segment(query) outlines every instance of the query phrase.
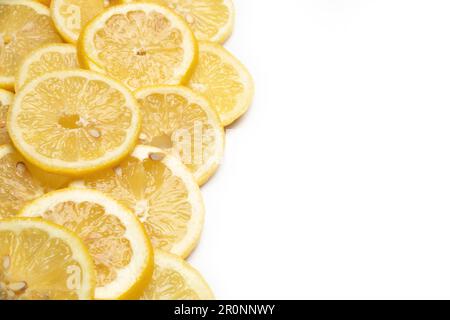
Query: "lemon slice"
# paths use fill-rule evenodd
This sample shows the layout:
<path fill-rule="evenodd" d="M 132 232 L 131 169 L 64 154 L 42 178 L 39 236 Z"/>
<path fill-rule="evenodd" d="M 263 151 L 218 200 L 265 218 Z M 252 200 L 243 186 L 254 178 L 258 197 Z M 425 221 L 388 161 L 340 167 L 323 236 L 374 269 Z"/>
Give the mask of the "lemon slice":
<path fill-rule="evenodd" d="M 153 257 L 152 248 L 144 229 L 133 213 L 112 199 L 99 192 L 91 190 L 67 189 L 52 192 L 32 202 L 22 210 L 21 216 L 32 217 L 39 217 L 58 224 L 79 235 L 93 259 L 96 271 L 96 282 L 95 299 L 115 299 L 136 298 L 151 279 L 153 267 Z"/>
<path fill-rule="evenodd" d="M 79 37 L 81 31 L 87 24 L 90 21 L 96 16 L 102 12 L 108 7 L 109 3 L 108 1 L 100 0 L 53 0 L 51 4 L 51 15 L 55 23 L 57 29 L 65 40 L 70 43 L 76 43 Z"/>
<path fill-rule="evenodd" d="M 160 87 L 149 87 L 136 91 L 135 95 L 140 104 L 143 118 L 142 131 L 139 137 L 140 143 L 160 148 L 177 155 L 193 174 L 198 183 L 202 185 L 212 176 L 218 167 L 223 156 L 224 148 L 224 130 L 216 112 L 205 98 L 185 87 L 177 86 L 162 86 Z"/>
<path fill-rule="evenodd" d="M 69 44 L 51 44 L 42 47 L 34 51 L 24 59 L 18 73 L 16 80 L 16 91 L 18 91 L 25 83 L 42 75 L 49 72 L 67 70 L 79 68 L 76 47 Z"/>
<path fill-rule="evenodd" d="M 32 50 L 42 45 L 53 42 L 62 42 L 51 20 L 48 8 L 40 3 L 32 1 L 12 0 L 0 0 L 0 88 L 10 89 L 14 88 L 15 77 L 23 57 Z"/>
<path fill-rule="evenodd" d="M 52 223 L 38 219 L 24 218 L 13 218 L 0 221 L 0 300 L 88 300 L 93 298 L 95 286 L 95 277 L 93 264 L 86 248 L 82 243 L 80 239 L 70 232 Z"/>
<path fill-rule="evenodd" d="M 187 79 L 188 74 L 192 67 L 197 54 L 197 44 L 192 32 L 187 25 L 179 16 L 168 9 L 159 5 L 143 3 L 113 6 L 98 16 L 87 25 L 80 37 L 79 46 L 80 62 L 86 67 L 92 67 L 92 63 L 113 78 L 121 81 L 131 89 L 137 89 L 145 86 L 159 84 L 178 84 Z"/>
<path fill-rule="evenodd" d="M 244 66 L 230 53 L 220 45 L 209 42 L 201 42 L 199 45 L 199 61 L 188 84 L 193 90 L 206 96 L 219 113 L 223 126 L 229 125 L 243 115 L 248 109 L 252 101 L 254 92 L 254 86 L 252 78 L 250 74 Z"/>
<path fill-rule="evenodd" d="M 9 135 L 7 131 L 7 116 L 9 108 L 12 103 L 14 96 L 11 92 L 4 90 L 0 89 L 0 145 L 2 145 L 10 143 Z"/>
<path fill-rule="evenodd" d="M 8 131 L 14 144 L 28 160 L 46 171 L 71 175 L 80 175 L 110 166 L 127 156 L 134 148 L 140 128 L 141 118 L 138 103 L 129 91 L 116 81 L 91 71 L 75 70 L 68 70 L 46 74 L 33 80 L 24 86 L 16 96 L 10 110 L 8 118 Z"/>
<path fill-rule="evenodd" d="M 220 43 L 224 43 L 232 33 L 234 24 L 234 7 L 231 0 L 197 0 L 193 1 L 175 0 L 122 0 L 123 3 L 142 2 L 151 2 L 166 6 L 174 11 L 184 18 L 185 21 L 193 31 L 197 39 L 203 41 L 211 41 Z"/>
<path fill-rule="evenodd" d="M 204 221 L 204 209 L 202 197 L 198 186 L 192 176 L 180 161 L 175 157 L 165 153 L 161 150 L 147 146 L 138 146 L 132 155 L 115 168 L 94 174 L 72 184 L 77 187 L 84 187 L 98 190 L 114 198 L 133 211 L 143 224 L 152 241 L 154 247 L 185 257 L 191 253 L 199 241 Z"/>
<path fill-rule="evenodd" d="M 214 300 L 214 295 L 208 285 L 199 272 L 182 259 L 174 255 L 163 252 L 159 250 L 155 250 L 155 267 L 152 281 L 141 296 L 140 300 Z"/>
<path fill-rule="evenodd" d="M 51 174 L 41 170 L 29 163 L 16 151 L 10 145 L 0 146 L 0 219 L 17 215 L 21 208 L 27 203 L 41 196 L 45 193 L 64 186 L 68 184 L 69 180 L 68 178 Z"/>

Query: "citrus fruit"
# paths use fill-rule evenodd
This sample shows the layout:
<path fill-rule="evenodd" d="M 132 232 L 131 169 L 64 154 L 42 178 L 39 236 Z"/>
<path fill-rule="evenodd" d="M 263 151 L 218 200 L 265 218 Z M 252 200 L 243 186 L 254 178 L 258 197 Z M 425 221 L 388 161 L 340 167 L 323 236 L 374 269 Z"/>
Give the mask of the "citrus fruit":
<path fill-rule="evenodd" d="M 145 285 L 150 281 L 153 268 L 153 255 L 151 245 L 142 226 L 133 213 L 112 199 L 97 191 L 89 190 L 65 189 L 49 193 L 26 206 L 21 212 L 21 216 L 32 217 L 40 217 L 58 224 L 78 234 L 93 258 L 96 272 L 96 282 L 95 299 L 120 299 L 137 297 Z"/>
<path fill-rule="evenodd" d="M 97 15 L 103 11 L 109 5 L 108 1 L 100 0 L 53 0 L 51 4 L 51 15 L 55 23 L 57 29 L 65 40 L 70 43 L 76 43 L 79 37 L 81 31 L 87 24 L 90 21 Z"/>
<path fill-rule="evenodd" d="M 33 0 L 39 2 L 47 6 L 50 6 L 51 0 Z"/>
<path fill-rule="evenodd" d="M 135 92 L 135 96 L 140 104 L 143 118 L 142 130 L 139 137 L 140 143 L 164 149 L 178 156 L 193 174 L 198 183 L 202 185 L 211 177 L 218 167 L 224 153 L 224 131 L 217 113 L 211 106 L 208 100 L 188 88 L 179 86 L 161 86 L 144 88 Z"/>
<path fill-rule="evenodd" d="M 49 73 L 35 79 L 26 84 L 15 97 L 14 102 L 10 109 L 8 117 L 8 132 L 15 145 L 26 158 L 37 166 L 47 171 L 72 175 L 80 175 L 113 165 L 128 155 L 133 149 L 139 134 L 141 118 L 138 103 L 129 91 L 116 81 L 91 71 L 76 70 Z"/>
<path fill-rule="evenodd" d="M 213 300 L 214 296 L 208 285 L 199 272 L 182 259 L 174 255 L 157 250 L 155 252 L 155 267 L 152 281 L 147 287 L 139 299 L 143 300 Z"/>
<path fill-rule="evenodd" d="M 7 217 L 15 216 L 25 204 L 41 196 L 45 193 L 64 186 L 68 184 L 69 180 L 64 177 L 51 174 L 41 170 L 29 163 L 16 151 L 10 145 L 0 146 L 0 219 Z"/>
<path fill-rule="evenodd" d="M 15 77 L 23 57 L 32 50 L 42 45 L 53 42 L 62 42 L 54 26 L 47 7 L 37 2 L 32 1 L 14 0 L 0 0 L 0 88 L 10 89 L 14 88 Z"/>
<path fill-rule="evenodd" d="M 209 42 L 201 42 L 199 45 L 199 59 L 188 85 L 195 91 L 202 94 L 208 98 L 219 113 L 223 126 L 229 125 L 243 115 L 248 109 L 252 101 L 254 90 L 254 86 L 252 78 L 250 74 L 244 66 L 230 53 L 224 48 L 217 44 Z"/>
<path fill-rule="evenodd" d="M 197 0 L 193 1 L 181 0 L 122 0 L 123 3 L 140 2 L 151 2 L 163 5 L 173 10 L 181 16 L 193 31 L 196 38 L 202 41 L 211 41 L 221 43 L 225 42 L 232 33 L 234 24 L 234 7 L 231 0 Z"/>
<path fill-rule="evenodd" d="M 178 84 L 187 79 L 188 74 L 192 67 L 197 54 L 197 46 L 195 38 L 187 25 L 179 16 L 168 9 L 159 5 L 144 3 L 137 3 L 133 4 L 121 5 L 111 7 L 95 18 L 88 24 L 80 36 L 79 47 L 80 62 L 86 67 L 103 70 L 106 74 L 122 82 L 130 88 L 135 89 L 149 85 L 162 84 Z"/>
<path fill-rule="evenodd" d="M 95 277 L 93 264 L 86 248 L 78 237 L 67 230 L 50 222 L 39 219 L 23 218 L 11 218 L 0 221 L 0 300 L 85 300 L 92 299 L 95 287 Z"/>
<path fill-rule="evenodd" d="M 10 143 L 9 134 L 8 136 L 6 120 L 9 108 L 13 100 L 14 96 L 11 92 L 1 89 L 0 90 L 0 145 L 2 145 Z"/>
<path fill-rule="evenodd" d="M 116 199 L 135 213 L 143 224 L 152 242 L 154 247 L 185 257 L 189 255 L 197 244 L 201 234 L 204 220 L 204 209 L 202 197 L 198 186 L 190 173 L 177 158 L 165 153 L 161 150 L 147 146 L 138 146 L 132 154 L 117 167 L 96 173 L 72 184 L 77 187 L 83 187 L 98 190 Z"/>
<path fill-rule="evenodd" d="M 17 91 L 27 82 L 40 76 L 46 73 L 57 71 L 67 70 L 79 68 L 76 47 L 69 44 L 52 44 L 41 47 L 25 57 L 19 69 L 16 79 L 15 87 Z"/>

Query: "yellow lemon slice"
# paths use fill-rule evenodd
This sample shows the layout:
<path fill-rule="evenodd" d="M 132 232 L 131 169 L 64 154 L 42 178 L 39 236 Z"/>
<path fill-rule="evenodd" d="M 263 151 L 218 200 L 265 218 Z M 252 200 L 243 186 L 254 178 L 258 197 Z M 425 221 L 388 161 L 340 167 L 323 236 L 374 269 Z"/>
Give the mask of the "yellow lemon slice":
<path fill-rule="evenodd" d="M 173 10 L 181 16 L 193 31 L 197 39 L 203 41 L 211 41 L 220 43 L 224 43 L 232 33 L 234 24 L 234 7 L 231 0 L 197 0 L 193 1 L 177 0 L 122 0 L 123 3 L 140 2 L 151 2 L 166 6 Z"/>
<path fill-rule="evenodd" d="M 214 295 L 208 285 L 199 272 L 182 259 L 174 255 L 163 252 L 159 250 L 155 250 L 155 267 L 152 281 L 141 296 L 140 300 L 214 300 Z"/>
<path fill-rule="evenodd" d="M 0 0 L 0 88 L 10 89 L 14 88 L 15 77 L 23 57 L 32 50 L 44 44 L 55 42 L 62 42 L 54 26 L 47 7 L 39 3 L 33 1 L 11 0 Z"/>
<path fill-rule="evenodd" d="M 105 10 L 109 5 L 109 1 L 99 0 L 53 0 L 51 4 L 51 15 L 59 32 L 66 41 L 70 43 L 76 43 L 79 37 L 81 31 L 87 24 L 90 21 L 96 16 Z"/>
<path fill-rule="evenodd" d="M 223 125 L 226 126 L 231 124 L 245 113 L 250 106 L 253 98 L 254 88 L 252 77 L 245 67 L 230 53 L 220 45 L 208 42 L 203 42 L 199 44 L 199 60 L 197 65 L 188 84 L 193 90 L 206 96 L 219 113 Z"/>
<path fill-rule="evenodd" d="M 138 296 L 144 286 L 150 281 L 153 268 L 153 255 L 151 246 L 143 227 L 131 211 L 126 209 L 114 200 L 99 192 L 91 190 L 66 189 L 52 192 L 32 202 L 22 210 L 21 215 L 28 217 L 40 217 L 58 224 L 79 235 L 93 259 L 96 271 L 96 282 L 95 299 L 117 299 L 134 298 Z"/>
<path fill-rule="evenodd" d="M 149 87 L 138 90 L 135 95 L 142 108 L 143 121 L 141 133 L 139 137 L 140 143 L 160 148 L 172 153 L 180 158 L 187 167 L 193 174 L 198 183 L 202 185 L 212 176 L 217 169 L 223 156 L 224 150 L 224 130 L 216 112 L 205 98 L 185 87 L 177 86 L 165 86 L 163 87 Z"/>
<path fill-rule="evenodd" d="M 23 60 L 16 79 L 16 91 L 18 91 L 25 83 L 46 73 L 57 71 L 69 70 L 79 68 L 76 47 L 69 44 L 51 44 L 42 47 L 34 51 Z"/>
<path fill-rule="evenodd" d="M 9 145 L 0 146 L 0 219 L 17 215 L 24 205 L 50 191 L 68 185 L 69 179 L 42 171 L 26 161 L 22 156 Z"/>
<path fill-rule="evenodd" d="M 80 36 L 79 47 L 80 61 L 84 66 L 103 70 L 108 75 L 122 82 L 130 88 L 135 89 L 150 85 L 161 84 L 178 84 L 187 78 L 197 54 L 197 46 L 195 38 L 187 25 L 179 16 L 168 9 L 159 5 L 143 3 L 113 6 L 92 20 L 86 27 Z"/>
<path fill-rule="evenodd" d="M 133 211 L 143 224 L 152 242 L 154 247 L 185 257 L 191 253 L 199 241 L 204 221 L 204 209 L 202 197 L 198 186 L 192 176 L 180 161 L 175 157 L 165 153 L 158 149 L 147 146 L 138 146 L 132 155 L 115 168 L 96 173 L 72 184 L 77 187 L 84 187 L 98 190 L 114 198 Z"/>
<path fill-rule="evenodd" d="M 16 96 L 9 112 L 8 119 L 8 131 L 14 144 L 28 160 L 46 171 L 71 175 L 81 175 L 111 166 L 126 157 L 134 148 L 140 129 L 141 117 L 138 103 L 129 91 L 116 81 L 91 71 L 75 70 L 50 73 L 46 74 L 33 80 L 24 86 Z"/>
<path fill-rule="evenodd" d="M 4 90 L 0 89 L 0 145 L 2 145 L 10 143 L 10 140 L 9 135 L 7 131 L 7 116 L 9 108 L 12 103 L 14 96 L 11 92 Z"/>
<path fill-rule="evenodd" d="M 88 300 L 93 298 L 95 286 L 95 275 L 92 260 L 80 239 L 70 232 L 52 223 L 40 219 L 22 218 L 0 220 L 0 300 Z"/>

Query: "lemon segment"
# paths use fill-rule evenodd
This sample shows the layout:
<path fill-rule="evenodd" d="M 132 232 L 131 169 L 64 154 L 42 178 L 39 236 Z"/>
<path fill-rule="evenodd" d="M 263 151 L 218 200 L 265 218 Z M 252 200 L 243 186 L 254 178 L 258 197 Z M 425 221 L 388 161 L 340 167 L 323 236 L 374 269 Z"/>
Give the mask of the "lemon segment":
<path fill-rule="evenodd" d="M 65 177 L 51 174 L 41 170 L 28 162 L 15 150 L 10 145 L 0 146 L 0 219 L 17 215 L 24 205 L 50 191 L 65 186 L 69 183 L 69 179 Z"/>
<path fill-rule="evenodd" d="M 10 140 L 9 135 L 7 131 L 7 116 L 9 108 L 12 103 L 14 96 L 11 92 L 4 90 L 0 89 L 0 145 L 9 144 Z"/>
<path fill-rule="evenodd" d="M 197 56 L 197 44 L 192 32 L 187 25 L 179 16 L 168 9 L 159 5 L 142 3 L 112 6 L 94 19 L 88 24 L 82 33 L 78 44 L 81 57 L 80 62 L 85 67 L 96 66 L 109 76 L 120 81 L 133 90 L 146 86 L 160 84 L 168 84 L 175 85 L 187 80 Z"/>
<path fill-rule="evenodd" d="M 199 185 L 204 184 L 216 171 L 222 159 L 224 151 L 224 130 L 216 111 L 211 106 L 210 102 L 203 97 L 188 88 L 179 86 L 161 86 L 143 88 L 134 93 L 140 104 L 143 118 L 142 130 L 139 139 L 139 143 L 163 149 L 179 157 L 182 161 L 193 174 Z"/>
<path fill-rule="evenodd" d="M 93 174 L 79 181 L 72 183 L 73 187 L 81 187 L 98 190 L 112 197 L 134 212 L 144 226 L 152 242 L 154 247 L 185 257 L 189 255 L 196 246 L 200 238 L 204 222 L 204 208 L 202 196 L 195 180 L 179 159 L 156 148 L 145 146 L 138 146 L 132 154 L 117 167 Z"/>
<path fill-rule="evenodd" d="M 78 237 L 66 230 L 52 223 L 38 219 L 24 218 L 13 218 L 0 221 L 0 300 L 89 300 L 93 298 L 95 286 L 95 275 L 92 261 L 86 248 Z"/>
<path fill-rule="evenodd" d="M 180 15 L 193 31 L 196 38 L 201 41 L 210 41 L 220 43 L 224 43 L 230 36 L 233 30 L 235 13 L 233 4 L 231 0 L 197 0 L 193 1 L 179 0 L 121 0 L 122 3 L 143 2 L 151 2 L 166 6 Z"/>
<path fill-rule="evenodd" d="M 50 17 L 49 9 L 45 6 L 37 2 L 20 0 L 0 0 L 0 88 L 9 89 L 14 90 L 15 76 L 18 71 L 21 61 L 30 51 L 43 45 L 54 42 L 62 42 L 56 30 Z"/>
<path fill-rule="evenodd" d="M 153 254 L 151 245 L 143 228 L 132 212 L 126 209 L 114 200 L 99 192 L 91 190 L 66 189 L 50 193 L 32 202 L 21 211 L 21 216 L 32 217 L 39 217 L 58 224 L 79 235 L 93 258 L 96 271 L 96 284 L 95 299 L 113 299 L 136 298 L 144 287 L 150 281 L 153 268 Z"/>
<path fill-rule="evenodd" d="M 174 255 L 163 252 L 159 250 L 155 250 L 155 268 L 152 281 L 141 296 L 139 300 L 214 300 L 214 295 L 208 285 L 199 272 L 182 259 Z"/>
<path fill-rule="evenodd" d="M 16 96 L 9 112 L 8 119 L 8 132 L 14 144 L 30 162 L 47 171 L 75 176 L 86 174 L 118 163 L 133 150 L 138 137 L 141 122 L 140 107 L 131 93 L 119 83 L 99 74 L 90 71 L 78 70 L 71 70 L 49 73 L 35 79 L 25 85 Z"/>
<path fill-rule="evenodd" d="M 50 44 L 33 51 L 32 53 L 25 57 L 19 70 L 16 80 L 16 92 L 27 82 L 40 76 L 50 72 L 68 70 L 79 68 L 76 47 L 69 44 Z"/>
<path fill-rule="evenodd" d="M 254 86 L 252 78 L 246 67 L 224 48 L 217 44 L 209 42 L 201 42 L 199 45 L 199 60 L 197 65 L 188 84 L 189 87 L 208 98 L 219 113 L 223 126 L 229 125 L 238 119 L 247 111 L 251 104 L 254 93 Z"/>
<path fill-rule="evenodd" d="M 96 16 L 105 10 L 109 5 L 109 1 L 99 0 L 53 0 L 51 4 L 51 15 L 57 29 L 65 40 L 70 43 L 76 43 L 79 37 L 81 30 Z"/>

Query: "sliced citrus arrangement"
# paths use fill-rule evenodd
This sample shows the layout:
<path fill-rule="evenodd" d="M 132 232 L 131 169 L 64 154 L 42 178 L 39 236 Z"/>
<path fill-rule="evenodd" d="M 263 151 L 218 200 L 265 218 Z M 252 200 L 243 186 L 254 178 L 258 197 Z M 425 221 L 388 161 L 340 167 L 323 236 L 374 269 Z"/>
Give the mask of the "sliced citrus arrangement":
<path fill-rule="evenodd" d="M 13 218 L 0 221 L 0 300 L 92 300 L 95 287 L 95 275 L 92 260 L 80 239 L 69 231 L 54 224 L 39 219 L 21 218 Z"/>
<path fill-rule="evenodd" d="M 14 89 L 15 77 L 23 57 L 32 50 L 44 44 L 55 42 L 62 42 L 56 30 L 50 17 L 49 9 L 45 6 L 37 2 L 32 1 L 14 0 L 0 0 L 0 88 Z"/>
<path fill-rule="evenodd" d="M 74 70 L 49 73 L 35 79 L 24 86 L 16 96 L 9 112 L 8 121 L 8 132 L 15 145 L 19 150 L 29 161 L 47 171 L 72 175 L 81 175 L 113 165 L 128 155 L 134 148 L 140 129 L 141 117 L 138 103 L 129 91 L 116 81 L 91 71 Z"/>
<path fill-rule="evenodd" d="M 0 219 L 17 215 L 20 210 L 24 205 L 50 191 L 67 185 L 69 181 L 66 177 L 54 175 L 41 170 L 28 162 L 18 152 L 8 145 L 0 146 Z"/>
<path fill-rule="evenodd" d="M 34 51 L 25 57 L 17 74 L 15 88 L 17 92 L 25 83 L 49 72 L 68 70 L 79 68 L 76 47 L 69 44 L 49 44 L 51 45 L 46 45 Z"/>
<path fill-rule="evenodd" d="M 190 80 L 188 85 L 195 91 L 204 95 L 208 98 L 219 113 L 223 126 L 229 125 L 243 115 L 249 108 L 253 98 L 254 88 L 252 77 L 245 67 L 230 53 L 224 48 L 217 44 L 209 42 L 201 42 L 199 45 L 199 60 Z"/>
<path fill-rule="evenodd" d="M 166 8 L 155 4 L 143 3 L 120 5 L 111 7 L 95 18 L 88 24 L 80 36 L 79 47 L 80 61 L 84 66 L 102 70 L 108 75 L 122 82 L 130 88 L 135 89 L 156 84 L 178 84 L 187 79 L 188 74 L 194 63 L 197 53 L 197 44 L 192 32 L 185 22 L 178 15 Z"/>
<path fill-rule="evenodd" d="M 163 5 L 173 10 L 181 16 L 193 31 L 196 38 L 202 41 L 211 41 L 220 43 L 224 43 L 232 33 L 234 24 L 234 7 L 231 0 L 197 0 L 193 1 L 177 0 L 120 0 L 124 3 L 141 2 L 151 2 Z"/>
<path fill-rule="evenodd" d="M 208 285 L 199 272 L 182 259 L 174 255 L 159 250 L 155 250 L 155 267 L 152 281 L 141 296 L 140 300 L 214 300 L 214 295 Z"/>
<path fill-rule="evenodd" d="M 204 221 L 204 207 L 202 197 L 198 186 L 192 176 L 179 159 L 160 150 L 149 146 L 138 146 L 132 154 L 117 167 L 97 173 L 73 183 L 73 186 L 94 189 L 98 190 L 116 199 L 135 213 L 143 224 L 152 242 L 154 247 L 185 257 L 191 253 L 199 241 Z"/>
<path fill-rule="evenodd" d="M 0 90 L 0 145 L 2 145 L 10 143 L 9 135 L 7 131 L 7 123 L 6 125 L 7 116 L 9 108 L 12 103 L 14 96 L 11 92 L 1 89 Z"/>
<path fill-rule="evenodd" d="M 140 104 L 143 118 L 142 129 L 139 139 L 141 144 L 150 145 L 164 150 L 178 156 L 193 174 L 199 185 L 204 184 L 216 171 L 222 159 L 224 150 L 224 130 L 216 111 L 211 106 L 208 100 L 188 88 L 180 86 L 159 86 L 143 88 L 135 92 L 135 96 Z"/>
<path fill-rule="evenodd" d="M 79 37 L 80 33 L 84 26 L 96 16 L 105 10 L 109 5 L 109 1 L 99 0 L 53 0 L 51 3 L 51 14 L 56 27 L 65 40 L 70 43 L 76 43 Z"/>
<path fill-rule="evenodd" d="M 32 202 L 21 211 L 21 216 L 30 217 L 39 217 L 58 224 L 78 234 L 93 258 L 96 271 L 96 282 L 95 299 L 115 299 L 136 298 L 151 279 L 153 267 L 153 257 L 152 248 L 144 229 L 133 213 L 111 198 L 97 191 L 85 189 L 66 189 L 52 192 Z"/>

